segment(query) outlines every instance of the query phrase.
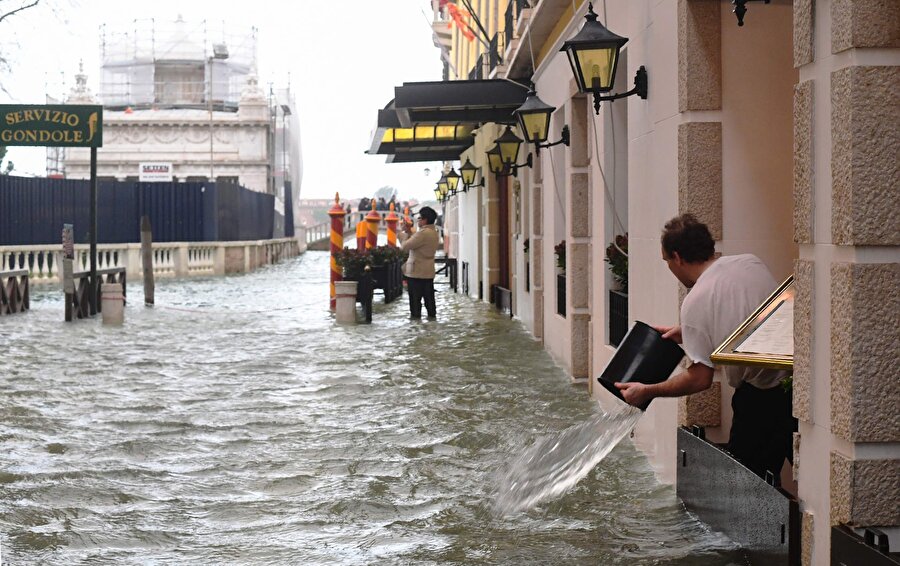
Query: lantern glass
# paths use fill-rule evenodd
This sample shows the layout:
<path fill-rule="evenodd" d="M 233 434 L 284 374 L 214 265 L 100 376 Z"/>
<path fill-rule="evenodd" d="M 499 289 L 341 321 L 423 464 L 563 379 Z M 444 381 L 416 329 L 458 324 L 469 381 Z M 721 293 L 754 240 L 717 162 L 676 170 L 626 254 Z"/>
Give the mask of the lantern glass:
<path fill-rule="evenodd" d="M 550 113 L 538 112 L 533 112 L 529 113 L 520 113 L 518 116 L 520 126 L 525 136 L 527 141 L 535 144 L 547 142 L 548 137 L 550 117 Z"/>
<path fill-rule="evenodd" d="M 467 187 L 472 185 L 475 183 L 475 179 L 478 168 L 474 166 L 467 157 L 466 163 L 462 165 L 460 171 L 462 178 L 463 185 Z"/>
<path fill-rule="evenodd" d="M 494 141 L 499 148 L 500 155 L 503 162 L 506 166 L 513 166 L 516 162 L 519 150 L 522 140 L 515 135 L 508 125 L 504 133 Z"/>
<path fill-rule="evenodd" d="M 495 174 L 501 174 L 504 169 L 504 165 L 499 146 L 495 145 L 492 149 L 487 152 L 490 171 Z"/>
<path fill-rule="evenodd" d="M 446 176 L 442 176 L 437 185 L 437 187 L 443 197 L 445 198 L 449 192 L 449 185 L 446 179 Z"/>
<path fill-rule="evenodd" d="M 449 190 L 451 194 L 455 194 L 458 189 L 460 179 L 460 175 L 453 169 L 451 167 L 451 171 L 447 174 L 446 179 L 448 184 Z"/>
<path fill-rule="evenodd" d="M 616 45 L 602 47 L 590 48 L 583 48 L 571 47 L 567 52 L 570 62 L 581 92 L 609 92 L 613 87 L 614 75 L 619 49 Z"/>
<path fill-rule="evenodd" d="M 436 200 L 441 201 L 442 199 L 442 195 L 440 190 L 436 187 L 434 190 L 434 192 Z"/>
<path fill-rule="evenodd" d="M 525 138 L 526 142 L 537 144 L 546 142 L 549 136 L 549 128 L 550 116 L 557 109 L 545 103 L 538 97 L 536 92 L 532 90 L 528 94 L 525 101 L 514 113 Z"/>

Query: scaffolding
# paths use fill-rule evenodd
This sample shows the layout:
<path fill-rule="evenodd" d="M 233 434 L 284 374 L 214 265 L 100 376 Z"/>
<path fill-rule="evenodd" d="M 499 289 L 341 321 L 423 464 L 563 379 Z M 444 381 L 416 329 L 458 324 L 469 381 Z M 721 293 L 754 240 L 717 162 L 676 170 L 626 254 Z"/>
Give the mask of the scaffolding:
<path fill-rule="evenodd" d="M 248 76 L 256 72 L 257 42 L 257 29 L 252 27 L 244 33 L 229 33 L 223 22 L 220 30 L 213 30 L 207 21 L 189 23 L 179 18 L 173 22 L 158 22 L 154 19 L 133 21 L 133 29 L 126 31 L 112 31 L 101 25 L 101 79 L 99 96 L 105 107 L 110 109 L 173 108 L 213 108 L 220 111 L 236 111 Z"/>

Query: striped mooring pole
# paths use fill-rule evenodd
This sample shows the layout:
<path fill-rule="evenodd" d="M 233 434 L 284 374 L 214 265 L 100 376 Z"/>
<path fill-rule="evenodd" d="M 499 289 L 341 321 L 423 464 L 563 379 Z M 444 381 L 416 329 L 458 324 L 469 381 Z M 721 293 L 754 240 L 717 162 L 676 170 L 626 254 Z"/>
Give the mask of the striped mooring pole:
<path fill-rule="evenodd" d="M 367 226 L 367 222 L 363 221 L 359 221 L 356 226 L 356 242 L 358 250 L 366 250 L 366 236 L 368 228 Z"/>
<path fill-rule="evenodd" d="M 373 248 L 377 246 L 377 238 L 379 230 L 379 224 L 381 221 L 381 215 L 376 210 L 376 201 L 373 199 L 370 212 L 366 216 L 366 221 L 368 228 L 365 246 L 368 249 Z"/>
<path fill-rule="evenodd" d="M 389 212 L 385 217 L 387 228 L 387 242 L 389 246 L 397 247 L 397 228 L 399 217 L 395 212 L 394 208 L 395 206 L 393 202 L 390 203 Z"/>
<path fill-rule="evenodd" d="M 330 309 L 333 311 L 336 307 L 336 302 L 335 283 L 342 280 L 342 269 L 337 264 L 335 255 L 343 249 L 343 236 L 344 220 L 346 212 L 339 202 L 339 194 L 336 192 L 334 205 L 329 209 L 328 213 L 331 218 L 330 249 L 331 254 L 330 261 Z"/>

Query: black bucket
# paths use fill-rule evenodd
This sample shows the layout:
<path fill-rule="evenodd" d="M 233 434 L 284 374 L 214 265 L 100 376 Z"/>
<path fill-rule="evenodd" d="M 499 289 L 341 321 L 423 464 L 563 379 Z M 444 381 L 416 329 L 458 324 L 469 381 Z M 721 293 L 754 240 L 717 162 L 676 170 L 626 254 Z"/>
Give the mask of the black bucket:
<path fill-rule="evenodd" d="M 614 384 L 636 381 L 647 384 L 663 383 L 669 377 L 685 354 L 680 346 L 672 340 L 662 338 L 661 333 L 643 322 L 636 321 L 624 338 L 610 361 L 598 379 L 599 383 L 617 397 L 624 401 L 622 393 Z M 638 408 L 645 411 L 650 402 L 648 401 Z"/>

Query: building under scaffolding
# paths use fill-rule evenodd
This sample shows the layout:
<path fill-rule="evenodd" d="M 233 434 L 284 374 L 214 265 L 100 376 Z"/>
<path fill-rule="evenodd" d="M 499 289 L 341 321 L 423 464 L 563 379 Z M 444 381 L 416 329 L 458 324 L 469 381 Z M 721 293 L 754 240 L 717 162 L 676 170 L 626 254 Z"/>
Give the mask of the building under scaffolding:
<path fill-rule="evenodd" d="M 103 26 L 100 32 L 100 91 L 95 97 L 88 89 L 86 74 L 80 72 L 66 102 L 73 104 L 101 103 L 104 107 L 104 145 L 98 152 L 98 175 L 101 179 L 142 181 L 141 170 L 151 163 L 155 172 L 168 171 L 172 181 L 209 181 L 237 183 L 255 191 L 275 194 L 277 211 L 283 214 L 286 188 L 292 195 L 291 202 L 298 202 L 302 172 L 298 115 L 290 88 L 259 87 L 257 75 L 257 33 L 254 27 L 239 33 L 229 33 L 222 24 L 214 29 L 209 22 L 189 23 L 179 17 L 176 21 L 136 20 L 129 31 L 110 30 Z M 89 177 L 89 150 L 71 148 L 64 156 L 64 176 L 71 178 Z"/>

